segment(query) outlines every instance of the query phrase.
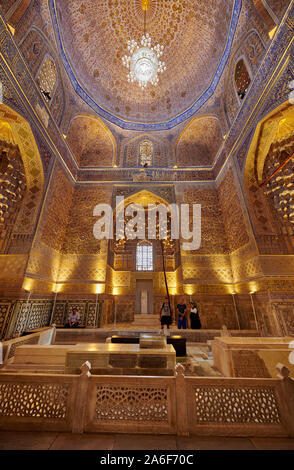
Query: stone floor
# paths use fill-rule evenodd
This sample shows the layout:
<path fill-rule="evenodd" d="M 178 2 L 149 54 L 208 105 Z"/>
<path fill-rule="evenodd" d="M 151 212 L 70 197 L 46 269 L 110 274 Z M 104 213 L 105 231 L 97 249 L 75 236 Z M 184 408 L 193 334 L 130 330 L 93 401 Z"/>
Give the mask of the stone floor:
<path fill-rule="evenodd" d="M 294 450 L 294 439 L 280 438 L 241 438 L 219 437 L 190 437 L 137 435 L 121 434 L 76 434 L 44 432 L 0 432 L 0 450 Z"/>

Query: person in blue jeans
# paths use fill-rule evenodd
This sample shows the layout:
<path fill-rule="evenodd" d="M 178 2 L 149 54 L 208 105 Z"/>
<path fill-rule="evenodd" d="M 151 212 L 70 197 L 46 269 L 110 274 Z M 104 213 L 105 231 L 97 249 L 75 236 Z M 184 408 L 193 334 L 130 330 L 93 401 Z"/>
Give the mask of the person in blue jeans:
<path fill-rule="evenodd" d="M 177 306 L 178 318 L 178 329 L 185 329 L 187 328 L 186 313 L 186 309 L 187 307 L 182 298 L 181 297 L 180 302 Z"/>

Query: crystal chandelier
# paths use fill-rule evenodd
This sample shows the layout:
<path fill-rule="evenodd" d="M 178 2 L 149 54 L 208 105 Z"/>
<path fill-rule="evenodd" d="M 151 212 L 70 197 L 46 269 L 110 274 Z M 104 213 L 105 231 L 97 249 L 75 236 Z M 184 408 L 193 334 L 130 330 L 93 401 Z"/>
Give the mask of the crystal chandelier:
<path fill-rule="evenodd" d="M 128 50 L 130 55 L 126 55 L 122 57 L 123 65 L 129 69 L 130 71 L 127 76 L 127 80 L 132 83 L 136 81 L 142 89 L 146 88 L 149 82 L 156 87 L 159 81 L 158 74 L 166 70 L 165 63 L 159 60 L 163 53 L 164 46 L 159 44 L 153 47 L 151 46 L 152 40 L 148 33 L 146 33 L 146 11 L 150 3 L 143 0 L 142 3 L 142 7 L 144 11 L 144 33 L 142 37 L 141 44 L 141 48 L 135 40 L 128 40 Z"/>

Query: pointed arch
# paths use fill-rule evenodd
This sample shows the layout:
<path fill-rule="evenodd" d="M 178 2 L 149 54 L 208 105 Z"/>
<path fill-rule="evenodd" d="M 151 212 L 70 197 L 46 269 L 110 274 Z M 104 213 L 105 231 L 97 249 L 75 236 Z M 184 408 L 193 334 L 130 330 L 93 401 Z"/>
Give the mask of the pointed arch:
<path fill-rule="evenodd" d="M 81 167 L 111 167 L 115 165 L 116 157 L 116 142 L 114 136 L 102 120 L 95 116 L 88 114 L 77 114 L 71 119 L 66 140 Z"/>
<path fill-rule="evenodd" d="M 245 57 L 241 56 L 235 65 L 234 76 L 234 83 L 237 95 L 239 100 L 242 101 L 245 97 L 246 95 L 251 82 L 251 75 L 250 68 L 247 66 Z"/>
<path fill-rule="evenodd" d="M 148 141 L 150 148 L 153 147 L 153 155 L 150 161 L 152 160 L 152 165 L 147 166 L 160 167 L 167 167 L 170 159 L 169 156 L 169 150 L 165 142 L 157 137 L 153 135 L 147 133 L 143 133 L 138 136 L 134 137 L 123 142 L 120 153 L 120 161 L 123 167 L 138 167 L 142 166 L 140 163 L 140 146 L 143 141 Z"/>
<path fill-rule="evenodd" d="M 223 141 L 223 136 L 219 119 L 213 115 L 206 115 L 193 118 L 179 136 L 176 145 L 176 162 L 179 167 L 208 166 L 212 165 L 221 146 Z"/>
<path fill-rule="evenodd" d="M 285 102 L 263 118 L 258 124 L 251 142 L 244 167 L 244 188 L 258 247 L 262 254 L 286 254 L 293 253 L 293 222 L 294 202 L 292 196 L 293 189 L 294 155 L 294 111 L 289 102 Z M 267 180 L 272 181 L 274 186 L 266 184 Z M 276 171 L 279 172 L 275 180 Z"/>
<path fill-rule="evenodd" d="M 13 232 L 21 234 L 30 234 L 33 232 L 40 206 L 44 187 L 44 174 L 42 162 L 36 142 L 29 123 L 20 115 L 4 104 L 0 104 L 0 120 L 8 125 L 10 130 L 13 143 L 18 147 L 22 160 L 24 168 L 27 188 L 19 214 L 17 218 Z"/>

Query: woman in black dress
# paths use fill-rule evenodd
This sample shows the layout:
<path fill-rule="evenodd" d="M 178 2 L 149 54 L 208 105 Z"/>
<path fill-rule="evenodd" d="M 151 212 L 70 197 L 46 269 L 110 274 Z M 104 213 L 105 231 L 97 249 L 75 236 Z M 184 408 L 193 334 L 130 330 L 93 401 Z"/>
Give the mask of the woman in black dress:
<path fill-rule="evenodd" d="M 165 325 L 166 325 L 168 329 L 172 322 L 172 316 L 168 298 L 165 298 L 165 300 L 161 308 L 160 315 L 161 327 L 163 330 L 164 326 Z"/>
<path fill-rule="evenodd" d="M 194 302 L 190 302 L 191 309 L 190 310 L 190 319 L 191 329 L 201 329 L 201 323 L 198 311 L 197 304 Z"/>

